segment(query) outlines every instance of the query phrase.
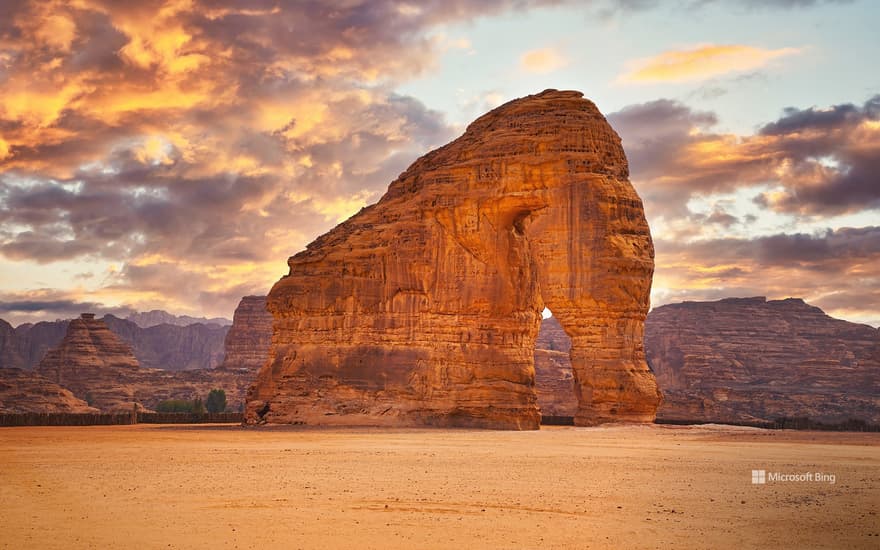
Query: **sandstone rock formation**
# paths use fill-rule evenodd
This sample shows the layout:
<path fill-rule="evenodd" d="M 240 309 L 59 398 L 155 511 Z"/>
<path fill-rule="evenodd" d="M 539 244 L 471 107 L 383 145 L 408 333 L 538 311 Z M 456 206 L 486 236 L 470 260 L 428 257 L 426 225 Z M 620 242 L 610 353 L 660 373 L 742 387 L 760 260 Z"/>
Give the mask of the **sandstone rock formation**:
<path fill-rule="evenodd" d="M 871 327 L 831 318 L 820 309 L 796 299 L 766 301 L 765 297 L 724 299 L 716 302 L 688 302 L 658 307 L 648 316 L 645 333 L 648 359 L 664 395 L 664 401 L 658 412 L 658 419 L 712 422 L 769 422 L 781 417 L 803 417 L 826 423 L 838 423 L 853 419 L 880 425 L 880 331 Z"/>
<path fill-rule="evenodd" d="M 289 260 L 290 272 L 275 285 L 267 298 L 275 329 L 270 357 L 249 393 L 248 422 L 469 426 L 499 428 L 538 428 L 539 415 L 534 388 L 534 344 L 545 305 L 551 309 L 572 339 L 571 357 L 579 402 L 575 421 L 579 426 L 617 420 L 652 421 L 661 396 L 644 359 L 643 332 L 653 268 L 653 246 L 640 199 L 628 181 L 628 165 L 618 137 L 595 106 L 579 93 L 550 90 L 508 103 L 477 119 L 460 138 L 422 157 L 395 180 L 383 198 L 324 235 Z"/>
<path fill-rule="evenodd" d="M 266 296 L 247 296 L 242 298 L 234 314 L 232 326 L 227 334 L 224 347 L 226 355 L 220 368 L 255 373 L 264 365 L 268 357 L 272 334 L 272 315 L 266 310 Z"/>
<path fill-rule="evenodd" d="M 131 388 L 125 388 L 125 380 L 130 377 L 138 370 L 139 366 L 131 348 L 112 332 L 102 320 L 95 319 L 93 314 L 83 314 L 80 318 L 69 321 L 67 333 L 58 346 L 47 352 L 37 368 L 37 373 L 62 386 L 68 388 L 76 395 L 95 407 L 105 410 L 123 408 L 130 410 L 135 400 Z"/>
<path fill-rule="evenodd" d="M 71 390 L 73 394 L 105 412 L 130 411 L 134 405 L 147 410 L 154 408 L 161 401 L 168 399 L 184 399 L 205 398 L 211 389 L 220 388 L 226 390 L 228 402 L 233 408 L 242 403 L 250 378 L 233 373 L 207 369 L 178 372 L 140 367 L 130 346 L 110 330 L 106 323 L 90 314 L 84 314 L 81 318 L 70 321 L 67 333 L 58 346 L 48 352 L 37 368 L 37 372 L 57 384 Z"/>
<path fill-rule="evenodd" d="M 14 368 L 2 368 L 0 372 L 0 413 L 93 413 L 99 411 L 89 406 L 85 401 L 74 396 L 71 392 L 46 378 L 33 372 Z"/>

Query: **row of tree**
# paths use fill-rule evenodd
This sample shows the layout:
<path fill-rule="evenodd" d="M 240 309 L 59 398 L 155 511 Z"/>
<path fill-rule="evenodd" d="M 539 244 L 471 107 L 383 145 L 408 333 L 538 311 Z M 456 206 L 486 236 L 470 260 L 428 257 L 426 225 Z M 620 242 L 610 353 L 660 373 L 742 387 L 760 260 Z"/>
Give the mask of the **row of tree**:
<path fill-rule="evenodd" d="M 189 413 L 202 414 L 206 412 L 211 413 L 218 413 L 226 411 L 227 403 L 225 391 L 221 389 L 212 389 L 204 402 L 200 397 L 193 400 L 173 399 L 161 401 L 156 408 L 157 412 L 180 413 Z"/>

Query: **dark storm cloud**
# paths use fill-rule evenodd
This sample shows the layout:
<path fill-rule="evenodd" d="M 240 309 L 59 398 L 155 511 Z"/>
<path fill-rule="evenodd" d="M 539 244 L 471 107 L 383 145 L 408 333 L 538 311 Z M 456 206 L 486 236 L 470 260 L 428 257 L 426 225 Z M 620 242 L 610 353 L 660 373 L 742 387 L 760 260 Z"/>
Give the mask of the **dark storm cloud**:
<path fill-rule="evenodd" d="M 785 179 L 785 192 L 780 196 L 763 196 L 760 202 L 777 210 L 813 214 L 832 214 L 880 207 L 880 95 L 873 97 L 861 106 L 850 104 L 836 105 L 827 109 L 787 109 L 782 118 L 761 128 L 759 135 L 775 138 L 774 145 L 791 164 L 789 174 Z"/>
<path fill-rule="evenodd" d="M 660 240 L 658 244 L 658 253 L 685 254 L 700 266 L 715 266 L 741 262 L 764 268 L 778 267 L 804 269 L 831 274 L 840 274 L 853 266 L 880 261 L 880 227 L 871 226 L 859 228 L 842 228 L 815 235 L 805 234 L 779 234 L 749 239 L 714 239 L 688 243 L 677 243 Z"/>
<path fill-rule="evenodd" d="M 712 127 L 716 122 L 715 114 L 694 111 L 684 104 L 667 99 L 629 106 L 607 117 L 621 135 L 630 163 L 632 179 L 655 215 L 686 216 L 686 203 L 694 196 L 728 192 L 760 185 L 778 187 L 771 193 L 764 193 L 756 200 L 761 206 L 785 213 L 827 216 L 880 208 L 880 96 L 875 96 L 861 106 L 846 104 L 824 109 L 787 109 L 781 118 L 765 125 L 753 136 L 737 136 L 712 133 Z"/>
<path fill-rule="evenodd" d="M 77 300 L 66 296 L 61 292 L 45 289 L 30 292 L 36 297 L 28 297 L 28 293 L 14 294 L 0 294 L 0 319 L 13 319 L 17 325 L 27 322 L 34 322 L 50 319 L 67 319 L 78 317 L 81 313 L 90 312 L 100 316 L 112 314 L 122 318 L 135 312 L 130 306 L 109 307 L 101 303 Z"/>

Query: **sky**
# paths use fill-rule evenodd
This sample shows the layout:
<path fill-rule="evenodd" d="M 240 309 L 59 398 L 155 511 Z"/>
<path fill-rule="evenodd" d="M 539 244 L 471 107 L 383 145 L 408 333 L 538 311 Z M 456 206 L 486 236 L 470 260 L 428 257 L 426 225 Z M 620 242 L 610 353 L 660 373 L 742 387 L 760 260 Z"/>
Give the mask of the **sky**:
<path fill-rule="evenodd" d="M 339 1 L 219 0 L 1 0 L 0 5 L 0 317 L 14 323 L 73 317 L 81 312 L 114 313 L 162 309 L 178 314 L 230 317 L 241 296 L 265 293 L 287 270 L 286 259 L 333 226 L 381 197 L 390 182 L 419 156 L 459 136 L 471 120 L 506 101 L 550 88 L 579 90 L 596 103 L 622 138 L 634 185 L 643 199 L 657 253 L 651 305 L 734 296 L 800 297 L 838 318 L 880 326 L 880 71 L 875 70 L 880 51 L 880 3 L 868 0 L 601 0 L 575 2 L 530 0 Z"/>

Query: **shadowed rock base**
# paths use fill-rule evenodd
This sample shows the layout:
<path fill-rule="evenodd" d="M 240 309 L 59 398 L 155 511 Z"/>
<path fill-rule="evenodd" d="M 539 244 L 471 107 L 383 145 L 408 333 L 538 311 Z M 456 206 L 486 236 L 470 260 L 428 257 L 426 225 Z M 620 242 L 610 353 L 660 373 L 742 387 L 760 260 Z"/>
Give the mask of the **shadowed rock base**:
<path fill-rule="evenodd" d="M 579 404 L 576 421 L 580 426 L 613 421 L 652 421 L 661 397 L 645 361 L 643 332 L 653 269 L 653 247 L 641 201 L 628 181 L 628 166 L 618 137 L 595 106 L 579 93 L 550 90 L 505 104 L 475 121 L 459 139 L 420 158 L 390 186 L 383 198 L 324 235 L 289 260 L 290 274 L 276 283 L 266 300 L 274 331 L 269 358 L 248 394 L 247 421 L 328 425 L 459 426 L 510 429 L 537 429 L 540 418 L 535 392 L 534 347 L 543 309 L 549 306 L 572 341 L 571 358 Z"/>

